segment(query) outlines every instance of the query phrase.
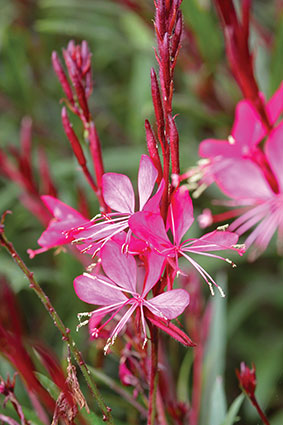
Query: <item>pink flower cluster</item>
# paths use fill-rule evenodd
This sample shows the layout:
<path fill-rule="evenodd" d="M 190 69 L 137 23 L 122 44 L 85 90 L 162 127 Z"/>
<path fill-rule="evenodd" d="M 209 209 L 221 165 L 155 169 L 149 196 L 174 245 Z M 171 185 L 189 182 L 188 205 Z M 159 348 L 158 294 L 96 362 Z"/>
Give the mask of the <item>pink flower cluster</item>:
<path fill-rule="evenodd" d="M 208 162 L 200 169 L 203 174 L 201 181 L 205 184 L 215 182 L 222 192 L 233 200 L 226 204 L 243 207 L 232 212 L 213 217 L 207 209 L 200 218 L 200 224 L 209 225 L 214 221 L 234 216 L 240 216 L 230 225 L 229 230 L 234 231 L 240 236 L 252 229 L 245 242 L 247 248 L 253 246 L 252 257 L 254 258 L 266 249 L 274 233 L 278 230 L 278 248 L 282 253 L 283 235 L 283 142 L 283 120 L 278 120 L 283 110 L 283 83 L 268 102 L 263 102 L 268 119 L 269 125 L 265 125 L 259 114 L 250 101 L 242 99 L 237 106 L 235 120 L 230 136 L 225 140 L 206 139 L 200 145 L 200 156 L 208 158 Z"/>
<path fill-rule="evenodd" d="M 54 218 L 38 240 L 41 249 L 34 251 L 29 250 L 30 257 L 51 248 L 74 243 L 80 252 L 97 258 L 97 264 L 89 268 L 87 272 L 77 277 L 74 282 L 76 294 L 85 302 L 100 307 L 89 313 L 80 313 L 79 318 L 88 317 L 79 326 L 88 322 L 91 336 L 97 338 L 106 324 L 115 317 L 119 321 L 109 335 L 105 348 L 105 352 L 135 314 L 135 325 L 143 340 L 147 340 L 147 321 L 159 327 L 184 344 L 194 345 L 187 335 L 170 322 L 181 314 L 189 304 L 190 298 L 185 289 L 173 289 L 174 278 L 180 273 L 184 273 L 179 266 L 179 258 L 184 257 L 201 275 L 209 285 L 213 294 L 213 284 L 224 295 L 221 289 L 214 280 L 193 257 L 195 253 L 225 260 L 214 252 L 227 249 L 243 252 L 236 245 L 238 238 L 236 234 L 222 230 L 217 230 L 198 238 L 183 239 L 194 220 L 192 203 L 188 190 L 182 185 L 171 196 L 166 223 L 161 215 L 160 206 L 165 184 L 162 179 L 154 194 L 154 188 L 158 178 L 158 172 L 148 156 L 142 154 L 138 176 L 139 209 L 135 209 L 135 195 L 130 179 L 125 175 L 113 173 L 104 174 L 102 180 L 102 193 L 105 203 L 113 212 L 97 216 L 92 220 L 88 220 L 75 210 L 49 195 L 42 198 Z M 111 316 L 102 323 L 107 315 Z"/>

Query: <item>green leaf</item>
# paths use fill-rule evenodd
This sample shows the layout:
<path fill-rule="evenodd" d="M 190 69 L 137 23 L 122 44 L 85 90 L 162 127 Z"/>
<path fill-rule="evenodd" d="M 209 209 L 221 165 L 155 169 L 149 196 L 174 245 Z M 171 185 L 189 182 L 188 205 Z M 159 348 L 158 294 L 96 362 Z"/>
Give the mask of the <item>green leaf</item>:
<path fill-rule="evenodd" d="M 271 94 L 273 94 L 277 89 L 282 80 L 283 68 L 282 62 L 283 40 L 283 15 L 282 13 L 280 19 L 278 20 L 278 24 L 276 33 L 275 38 L 274 48 L 272 56 L 271 64 L 270 87 Z"/>
<path fill-rule="evenodd" d="M 188 350 L 184 358 L 180 368 L 179 373 L 177 384 L 177 399 L 183 402 L 188 402 L 189 400 L 189 383 L 190 373 L 193 361 L 193 352 L 192 350 Z"/>
<path fill-rule="evenodd" d="M 209 420 L 208 424 L 211 425 L 220 425 L 224 419 L 226 414 L 226 400 L 223 383 L 222 377 L 218 376 L 216 379 L 211 397 L 211 400 L 209 410 Z"/>
<path fill-rule="evenodd" d="M 240 394 L 233 402 L 229 409 L 227 414 L 224 420 L 221 424 L 222 425 L 233 425 L 237 420 L 237 415 L 240 408 L 242 404 L 245 397 L 244 394 Z"/>
<path fill-rule="evenodd" d="M 88 423 L 94 425 L 105 425 L 105 422 L 98 416 L 93 412 L 89 412 L 89 413 L 84 409 L 83 408 L 80 412 L 80 413 L 85 419 L 89 421 Z M 116 421 L 115 422 L 116 424 Z"/>
<path fill-rule="evenodd" d="M 192 29 L 198 45 L 201 54 L 208 63 L 210 68 L 214 68 L 219 60 L 223 50 L 223 42 L 221 39 L 220 29 L 216 19 L 214 19 L 211 6 L 207 2 L 205 5 L 201 2 L 197 0 L 192 0 L 183 2 L 182 7 L 184 19 L 188 23 L 190 28 Z"/>
<path fill-rule="evenodd" d="M 212 306 L 211 317 L 211 321 L 208 341 L 206 346 L 204 362 L 204 376 L 200 425 L 207 425 L 209 422 L 209 410 L 206 406 L 211 406 L 213 394 L 217 379 L 224 374 L 226 343 L 226 302 L 225 298 L 221 297 L 220 293 L 217 291 L 211 301 Z M 218 274 L 216 280 L 225 292 L 226 290 L 226 274 Z"/>
<path fill-rule="evenodd" d="M 60 392 L 56 384 L 49 378 L 45 375 L 39 372 L 35 372 L 35 374 L 41 384 L 50 394 L 52 398 L 56 400 L 58 397 Z"/>

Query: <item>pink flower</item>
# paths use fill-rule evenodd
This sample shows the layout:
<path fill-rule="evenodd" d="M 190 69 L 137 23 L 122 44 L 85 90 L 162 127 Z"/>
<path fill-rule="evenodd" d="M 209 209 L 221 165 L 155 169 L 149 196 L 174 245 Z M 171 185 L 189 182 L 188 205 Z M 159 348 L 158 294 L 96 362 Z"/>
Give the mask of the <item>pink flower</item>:
<path fill-rule="evenodd" d="M 148 255 L 145 265 L 146 271 L 142 268 L 137 268 L 136 260 L 130 255 L 126 255 L 121 252 L 121 244 L 110 240 L 101 250 L 101 259 L 102 265 L 105 275 L 99 274 L 94 275 L 87 273 L 77 277 L 74 281 L 75 291 L 79 298 L 85 302 L 96 305 L 103 306 L 90 313 L 82 313 L 79 317 L 88 316 L 101 318 L 110 313 L 113 315 L 101 326 L 92 330 L 92 336 L 98 337 L 99 333 L 108 322 L 122 311 L 122 316 L 113 330 L 105 346 L 106 353 L 110 345 L 114 343 L 119 333 L 121 332 L 136 309 L 140 309 L 141 328 L 146 342 L 146 323 L 145 319 L 148 309 L 156 319 L 170 320 L 174 319 L 182 313 L 189 303 L 189 295 L 184 289 L 175 289 L 161 294 L 147 300 L 147 295 L 159 279 L 163 270 L 164 258 L 153 252 Z M 125 313 L 124 307 L 129 306 Z"/>
<path fill-rule="evenodd" d="M 254 151 L 261 140 L 267 135 L 268 131 L 262 124 L 260 117 L 250 102 L 246 100 L 242 100 L 237 104 L 235 115 L 235 120 L 231 131 L 231 135 L 225 140 L 207 139 L 201 142 L 199 152 L 201 157 L 210 158 L 220 157 L 230 159 L 241 158 L 248 158 L 254 161 Z M 271 124 L 275 124 L 283 109 L 283 82 L 277 91 L 266 105 L 266 109 L 267 115 Z"/>
<path fill-rule="evenodd" d="M 232 231 L 236 231 L 239 236 L 243 234 L 257 225 L 247 238 L 245 244 L 248 248 L 253 245 L 256 249 L 253 255 L 255 256 L 264 251 L 269 243 L 274 233 L 278 230 L 278 247 L 282 251 L 283 237 L 283 147 L 282 142 L 283 138 L 283 122 L 271 132 L 265 146 L 265 155 L 278 185 L 279 191 L 275 192 L 270 186 L 266 180 L 262 170 L 250 160 L 236 159 L 232 167 L 227 166 L 216 173 L 215 178 L 216 183 L 225 194 L 234 200 L 235 204 L 249 207 L 247 211 L 236 219 L 228 228 Z"/>
<path fill-rule="evenodd" d="M 71 232 L 73 236 L 79 242 L 87 243 L 87 251 L 93 255 L 97 246 L 93 244 L 99 241 L 101 247 L 114 236 L 128 228 L 128 221 L 131 216 L 135 214 L 135 193 L 131 181 L 126 175 L 114 173 L 105 173 L 102 179 L 102 187 L 103 197 L 107 205 L 116 212 L 101 216 L 101 217 L 78 228 Z M 162 180 L 155 195 L 151 197 L 158 174 L 158 172 L 147 155 L 141 155 L 138 177 L 139 211 L 158 211 L 164 187 L 164 181 Z M 131 237 L 129 233 L 128 239 Z"/>
<path fill-rule="evenodd" d="M 38 243 L 42 248 L 36 250 L 28 249 L 28 253 L 31 259 L 38 254 L 46 251 L 52 248 L 68 244 L 72 242 L 73 238 L 70 232 L 66 233 L 73 228 L 77 228 L 79 226 L 86 225 L 89 221 L 74 209 L 54 197 L 48 195 L 40 197 L 48 209 L 54 217 L 50 222 L 46 230 L 42 234 L 38 240 Z"/>
<path fill-rule="evenodd" d="M 180 255 L 186 258 L 198 271 L 209 285 L 212 293 L 213 293 L 211 282 L 219 289 L 222 295 L 224 295 L 221 289 L 212 278 L 189 254 L 197 254 L 204 255 L 216 258 L 225 259 L 215 254 L 211 254 L 210 251 L 215 251 L 227 249 L 232 249 L 237 250 L 233 247 L 237 242 L 238 236 L 230 232 L 222 231 L 215 231 L 206 234 L 200 238 L 191 238 L 181 242 L 182 238 L 191 226 L 194 220 L 193 213 L 193 205 L 188 190 L 182 185 L 173 195 L 169 208 L 167 226 L 171 230 L 173 237 L 173 243 L 169 240 L 161 215 L 150 212 L 144 212 L 136 213 L 129 221 L 130 229 L 140 238 L 148 242 L 160 255 L 164 256 L 167 260 L 177 272 L 179 271 L 178 262 L 178 258 Z"/>
<path fill-rule="evenodd" d="M 214 174 L 225 168 L 233 166 L 234 160 L 245 159 L 252 161 L 256 164 L 261 167 L 266 179 L 274 190 L 278 190 L 277 183 L 273 175 L 268 162 L 262 151 L 258 146 L 265 136 L 267 136 L 270 130 L 265 127 L 262 122 L 260 117 L 250 102 L 246 100 L 241 100 L 236 107 L 235 119 L 231 134 L 226 140 L 207 139 L 201 142 L 199 150 L 200 157 L 209 158 L 208 163 L 200 167 L 200 171 L 204 176 L 201 180 L 206 184 L 211 184 L 214 180 Z M 266 104 L 265 109 L 268 118 L 271 125 L 275 125 L 279 117 L 283 110 L 283 82 L 278 90 Z"/>

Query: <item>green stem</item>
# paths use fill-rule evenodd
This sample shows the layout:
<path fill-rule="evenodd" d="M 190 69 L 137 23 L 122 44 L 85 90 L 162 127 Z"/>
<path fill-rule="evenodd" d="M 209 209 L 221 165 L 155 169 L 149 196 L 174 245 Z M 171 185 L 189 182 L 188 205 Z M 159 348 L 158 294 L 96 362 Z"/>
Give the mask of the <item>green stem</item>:
<path fill-rule="evenodd" d="M 95 399 L 103 415 L 103 421 L 108 424 L 114 424 L 110 411 L 111 410 L 105 403 L 95 383 L 92 379 L 89 371 L 83 358 L 81 353 L 77 347 L 70 333 L 70 329 L 66 328 L 64 324 L 45 293 L 28 268 L 15 249 L 12 243 L 7 238 L 4 233 L 4 227 L 3 223 L 5 215 L 3 215 L 0 226 L 0 244 L 3 245 L 12 257 L 18 266 L 23 272 L 28 279 L 31 287 L 37 295 L 50 315 L 54 324 L 62 335 L 62 340 L 66 341 L 70 348 L 70 350 L 76 362 L 80 368 L 85 380 L 92 395 Z"/>

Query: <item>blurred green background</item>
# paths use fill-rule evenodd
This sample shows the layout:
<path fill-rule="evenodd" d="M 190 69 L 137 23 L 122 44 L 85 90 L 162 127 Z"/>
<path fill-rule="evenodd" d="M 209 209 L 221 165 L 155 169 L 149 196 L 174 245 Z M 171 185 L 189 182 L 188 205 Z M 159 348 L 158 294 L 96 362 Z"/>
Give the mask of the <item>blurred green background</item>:
<path fill-rule="evenodd" d="M 36 149 L 43 145 L 48 157 L 52 177 L 56 184 L 60 199 L 76 208 L 78 186 L 84 187 L 93 216 L 97 213 L 97 204 L 78 168 L 62 128 L 60 115 L 62 91 L 51 65 L 51 54 L 54 49 L 61 55 L 61 50 L 71 38 L 77 42 L 86 39 L 92 52 L 94 87 L 90 105 L 101 140 L 106 170 L 129 174 L 135 181 L 140 154 L 145 152 L 144 118 L 153 119 L 149 80 L 150 66 L 156 66 L 153 48 L 155 40 L 152 28 L 153 6 L 150 0 L 137 0 L 139 14 L 122 5 L 124 1 L 95 0 L 0 0 L 0 148 L 8 152 L 11 146 L 18 146 L 21 118 L 31 116 L 33 123 L 34 169 L 36 174 L 38 163 Z M 236 260 L 239 268 L 233 270 L 215 263 L 203 263 L 209 272 L 221 272 L 227 275 L 227 299 L 223 301 L 214 317 L 216 330 L 211 339 L 206 359 L 216 356 L 215 364 L 205 373 L 222 374 L 228 406 L 240 392 L 234 372 L 242 361 L 256 363 L 258 379 L 258 398 L 274 425 L 283 425 L 283 281 L 283 260 L 277 255 L 274 242 L 264 255 L 254 263 L 248 263 L 245 257 Z M 229 71 L 221 29 L 212 2 L 208 0 L 183 0 L 182 10 L 188 36 L 184 37 L 175 79 L 174 112 L 179 115 L 176 121 L 180 134 L 181 168 L 183 173 L 198 160 L 198 142 L 207 137 L 227 137 L 233 122 L 234 107 L 242 95 Z M 26 253 L 27 248 L 36 248 L 36 242 L 43 228 L 19 201 L 20 189 L 0 174 L 0 188 L 1 210 L 11 209 L 14 213 L 6 219 L 7 235 L 39 280 L 68 327 L 74 331 L 77 324 L 76 314 L 86 308 L 75 296 L 72 285 L 73 278 L 82 272 L 82 266 L 68 254 L 47 253 L 30 260 Z M 254 51 L 255 67 L 259 85 L 267 97 L 273 93 L 282 79 L 283 24 L 282 1 L 254 0 L 251 41 Z M 23 321 L 27 339 L 34 340 L 44 337 L 45 342 L 54 348 L 62 362 L 66 351 L 49 317 L 28 287 L 26 280 L 6 254 L 1 250 L 0 271 L 9 281 L 17 294 L 23 314 Z M 90 364 L 95 363 L 99 355 L 94 345 L 88 341 L 86 328 L 75 335 Z M 205 207 L 211 207 L 211 200 L 220 196 L 213 186 L 194 203 L 196 215 Z M 255 411 L 245 402 L 240 412 L 242 425 L 255 425 L 260 423 Z M 118 418 L 125 421 L 122 402 L 105 388 L 105 396 Z M 117 376 L 118 359 L 114 352 L 105 362 L 105 374 Z M 213 407 L 212 388 L 204 386 L 204 400 Z M 0 374 L 5 377 L 10 365 L 0 357 Z M 212 415 L 200 425 L 221 425 Z M 132 413 L 127 423 L 139 423 L 137 414 Z M 179 347 L 179 356 L 187 361 L 184 350 Z M 19 386 L 19 398 L 24 397 L 24 390 Z M 76 132 L 82 132 L 79 123 L 75 122 Z M 207 288 L 203 285 L 205 294 L 209 297 Z"/>

